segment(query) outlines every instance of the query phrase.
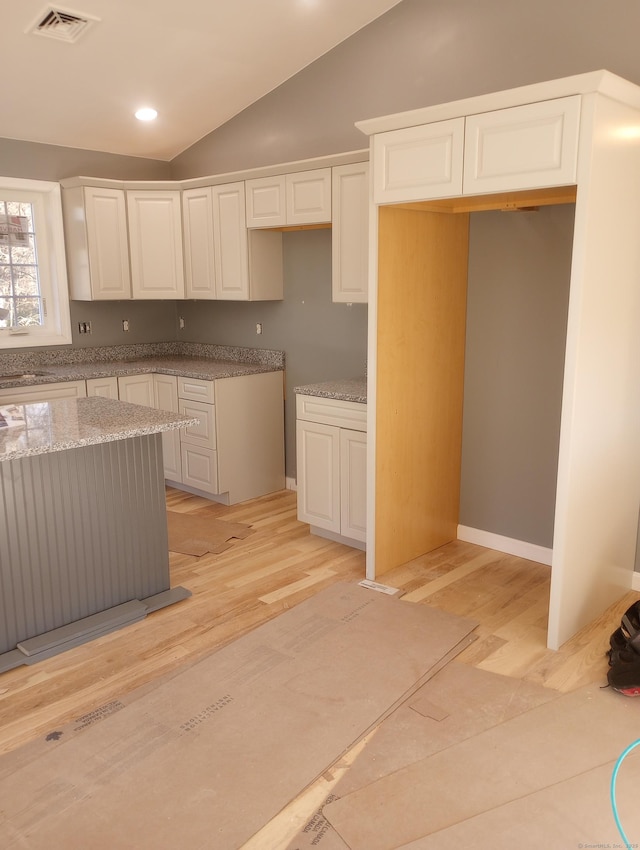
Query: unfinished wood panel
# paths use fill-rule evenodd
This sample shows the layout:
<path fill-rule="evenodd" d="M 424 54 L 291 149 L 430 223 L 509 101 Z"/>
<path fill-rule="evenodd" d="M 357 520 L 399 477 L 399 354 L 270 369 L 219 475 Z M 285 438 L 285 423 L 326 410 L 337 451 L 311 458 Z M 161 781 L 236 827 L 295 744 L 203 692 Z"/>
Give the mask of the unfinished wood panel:
<path fill-rule="evenodd" d="M 392 206 L 379 209 L 378 308 L 377 346 L 376 531 L 375 558 L 378 575 L 456 538 L 459 503 L 469 217 L 407 210 Z"/>
<path fill-rule="evenodd" d="M 494 193 L 489 195 L 465 196 L 400 204 L 403 209 L 452 213 L 477 212 L 491 210 L 528 210 L 536 207 L 562 204 L 575 203 L 577 195 L 577 189 L 575 185 L 511 192 Z"/>

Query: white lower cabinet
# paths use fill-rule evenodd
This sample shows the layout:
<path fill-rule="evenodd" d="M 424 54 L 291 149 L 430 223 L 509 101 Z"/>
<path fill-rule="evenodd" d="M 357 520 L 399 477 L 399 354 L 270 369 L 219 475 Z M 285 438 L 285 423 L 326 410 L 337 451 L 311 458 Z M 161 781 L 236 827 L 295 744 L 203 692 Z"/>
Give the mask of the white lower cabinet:
<path fill-rule="evenodd" d="M 107 377 L 103 378 L 99 378 L 87 379 L 86 384 L 86 393 L 88 397 L 99 396 L 118 400 L 119 396 L 118 387 L 118 379 L 115 377 Z"/>
<path fill-rule="evenodd" d="M 178 405 L 177 380 L 175 376 L 159 374 L 153 374 L 153 382 L 155 407 L 159 409 L 177 413 L 179 409 Z M 180 438 L 179 429 L 162 433 L 164 474 L 166 479 L 179 481 L 181 473 Z"/>
<path fill-rule="evenodd" d="M 176 381 L 174 376 L 147 373 L 136 375 L 124 376 L 117 378 L 118 390 L 118 398 L 122 401 L 174 412 L 178 412 Z M 178 430 L 162 433 L 164 477 L 168 479 L 180 480 L 180 439 Z"/>
<path fill-rule="evenodd" d="M 312 532 L 364 548 L 366 536 L 366 404 L 301 395 L 296 398 L 297 412 L 297 475 L 298 519 L 310 524 Z"/>
<path fill-rule="evenodd" d="M 119 400 L 150 407 L 156 407 L 153 376 L 152 372 L 143 374 L 118 377 L 118 396 Z"/>
<path fill-rule="evenodd" d="M 226 504 L 233 504 L 283 489 L 285 485 L 284 458 L 284 408 L 282 371 L 211 380 L 159 374 L 128 376 L 118 379 L 122 400 L 180 413 L 200 420 L 197 425 L 163 434 L 163 447 L 165 479 L 172 485 L 196 492 Z"/>
<path fill-rule="evenodd" d="M 366 472 L 367 438 L 365 432 L 340 429 L 340 463 L 341 467 L 340 484 L 340 517 L 341 525 L 340 534 L 364 542 L 366 538 Z"/>
<path fill-rule="evenodd" d="M 216 442 L 215 382 L 197 379 L 178 377 L 178 396 L 179 412 L 184 415 L 198 418 L 199 424 L 183 429 L 180 436 L 182 473 L 181 482 L 186 485 L 210 494 L 219 494 Z"/>
<path fill-rule="evenodd" d="M 73 381 L 0 389 L 0 404 L 27 404 L 66 398 L 76 398 L 87 397 L 86 386 L 84 379 L 79 381 Z"/>

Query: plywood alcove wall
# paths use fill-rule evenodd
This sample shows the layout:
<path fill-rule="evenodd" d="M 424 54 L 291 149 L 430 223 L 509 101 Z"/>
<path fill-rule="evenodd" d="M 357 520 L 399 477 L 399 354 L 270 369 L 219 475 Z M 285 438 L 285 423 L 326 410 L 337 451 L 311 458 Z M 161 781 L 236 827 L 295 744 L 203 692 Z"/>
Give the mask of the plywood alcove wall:
<path fill-rule="evenodd" d="M 376 409 L 376 514 L 375 561 L 378 575 L 456 539 L 459 515 L 469 223 L 469 213 L 496 209 L 513 210 L 576 202 L 575 186 L 552 189 L 385 206 L 378 210 L 378 287 Z"/>

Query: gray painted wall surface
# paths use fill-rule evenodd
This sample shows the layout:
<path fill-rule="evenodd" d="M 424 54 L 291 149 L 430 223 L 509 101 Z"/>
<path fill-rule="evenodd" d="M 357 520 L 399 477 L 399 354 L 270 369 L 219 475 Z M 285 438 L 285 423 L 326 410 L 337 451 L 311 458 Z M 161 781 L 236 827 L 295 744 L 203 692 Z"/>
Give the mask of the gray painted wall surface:
<path fill-rule="evenodd" d="M 405 0 L 173 160 L 171 165 L 174 178 L 194 177 L 362 148 L 369 142 L 354 126 L 355 121 L 604 68 L 640 84 L 640 54 L 637 48 L 637 35 L 640 30 L 640 5 L 623 0 L 475 0 Z"/>
<path fill-rule="evenodd" d="M 367 326 L 367 305 L 334 304 L 331 300 L 331 230 L 312 230 L 284 233 L 284 300 L 280 302 L 178 302 L 178 313 L 185 318 L 185 330 L 179 332 L 179 339 L 194 342 L 212 341 L 221 344 L 284 350 L 286 355 L 285 435 L 286 445 L 286 476 L 296 477 L 295 448 L 295 401 L 293 387 L 319 381 L 364 376 L 366 368 Z M 258 321 L 263 324 L 263 335 L 255 334 Z"/>
<path fill-rule="evenodd" d="M 0 175 L 6 177 L 23 178 L 56 181 L 75 176 L 90 176 L 108 179 L 132 179 L 151 180 L 170 179 L 170 167 L 168 163 L 137 157 L 130 157 L 50 145 L 5 139 L 0 139 Z"/>
<path fill-rule="evenodd" d="M 82 348 L 103 346 L 170 341 L 175 340 L 177 331 L 176 301 L 112 301 L 106 302 L 72 301 L 70 305 L 72 324 L 73 346 Z M 91 322 L 91 334 L 78 334 L 78 322 Z M 125 332 L 121 329 L 123 319 L 128 319 L 130 331 Z"/>
<path fill-rule="evenodd" d="M 460 524 L 552 548 L 562 387 L 574 214 L 573 204 L 524 213 L 483 212 L 471 214 L 466 350 Z"/>

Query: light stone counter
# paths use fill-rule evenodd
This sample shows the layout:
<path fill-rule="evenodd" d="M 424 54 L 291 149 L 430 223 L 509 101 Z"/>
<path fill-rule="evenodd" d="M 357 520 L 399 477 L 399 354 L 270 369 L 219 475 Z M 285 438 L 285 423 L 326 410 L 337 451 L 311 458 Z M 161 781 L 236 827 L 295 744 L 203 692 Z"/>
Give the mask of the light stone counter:
<path fill-rule="evenodd" d="M 358 403 L 367 403 L 367 383 L 366 378 L 357 378 L 323 382 L 296 387 L 294 389 L 295 394 L 314 396 Z"/>
<path fill-rule="evenodd" d="M 100 397 L 64 399 L 47 402 L 0 406 L 0 432 L 0 462 L 29 456 L 45 454 L 172 430 L 191 425 L 198 424 L 198 420 L 173 413 Z M 11 425 L 2 427 L 2 419 L 7 419 Z"/>
<path fill-rule="evenodd" d="M 192 343 L 159 343 L 64 350 L 0 354 L 0 389 L 115 376 L 125 376 L 149 373 L 158 373 L 209 380 L 284 370 L 284 352 L 278 351 Z"/>
<path fill-rule="evenodd" d="M 89 362 L 40 367 L 20 373 L 0 374 L 0 389 L 108 377 L 119 377 L 140 374 L 157 373 L 210 380 L 274 371 L 280 371 L 282 367 L 231 361 L 191 357 L 151 357 L 138 360 Z"/>

